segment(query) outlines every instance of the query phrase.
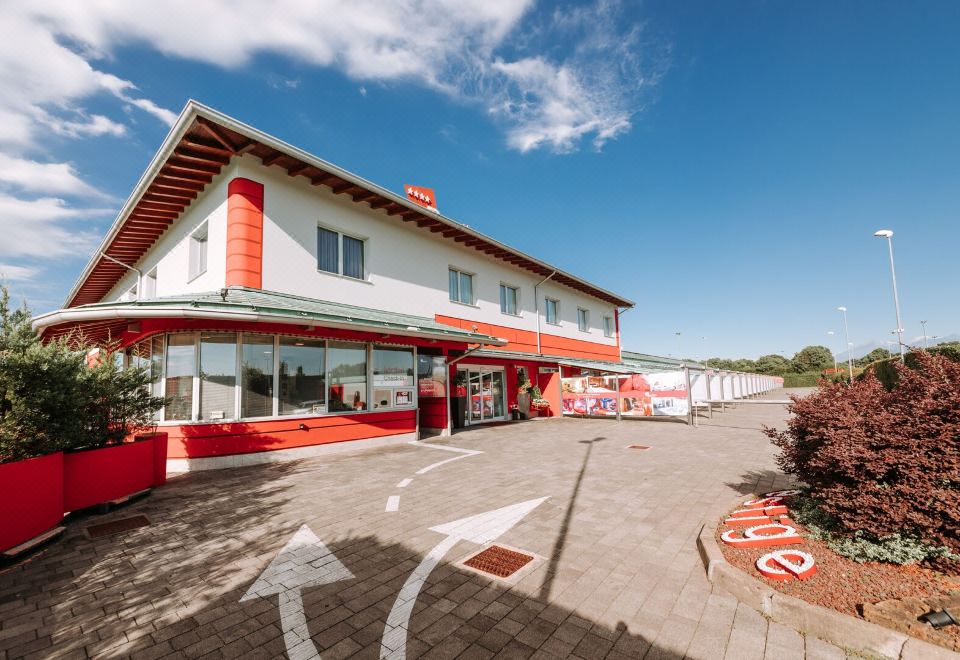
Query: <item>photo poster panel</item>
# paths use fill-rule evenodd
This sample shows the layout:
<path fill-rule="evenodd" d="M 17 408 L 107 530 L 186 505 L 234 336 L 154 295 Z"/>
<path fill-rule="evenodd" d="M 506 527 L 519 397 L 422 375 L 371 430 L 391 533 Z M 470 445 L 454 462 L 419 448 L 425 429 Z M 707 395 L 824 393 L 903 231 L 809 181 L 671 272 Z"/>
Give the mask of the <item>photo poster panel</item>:
<path fill-rule="evenodd" d="M 617 394 L 619 388 L 621 416 L 630 417 L 673 416 L 686 416 L 689 410 L 684 372 L 677 371 L 648 374 L 568 377 L 561 379 L 562 391 L 562 412 L 566 415 L 601 417 L 617 416 Z"/>

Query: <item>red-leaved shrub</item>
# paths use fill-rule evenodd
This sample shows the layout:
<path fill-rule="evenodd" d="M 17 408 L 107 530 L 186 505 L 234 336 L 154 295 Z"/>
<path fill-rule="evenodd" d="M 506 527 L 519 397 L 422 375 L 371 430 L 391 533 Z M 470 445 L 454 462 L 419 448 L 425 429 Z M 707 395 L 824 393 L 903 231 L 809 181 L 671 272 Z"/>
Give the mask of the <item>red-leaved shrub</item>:
<path fill-rule="evenodd" d="M 899 384 L 889 393 L 872 374 L 849 385 L 822 382 L 815 392 L 804 398 L 794 397 L 789 409 L 793 413 L 785 431 L 766 429 L 767 436 L 782 450 L 778 460 L 780 467 L 809 485 L 823 512 L 835 519 L 838 533 L 851 535 L 859 530 L 875 539 L 898 533 L 917 537 L 926 544 L 949 547 L 955 553 L 960 552 L 960 363 L 919 351 L 912 369 L 898 364 Z"/>

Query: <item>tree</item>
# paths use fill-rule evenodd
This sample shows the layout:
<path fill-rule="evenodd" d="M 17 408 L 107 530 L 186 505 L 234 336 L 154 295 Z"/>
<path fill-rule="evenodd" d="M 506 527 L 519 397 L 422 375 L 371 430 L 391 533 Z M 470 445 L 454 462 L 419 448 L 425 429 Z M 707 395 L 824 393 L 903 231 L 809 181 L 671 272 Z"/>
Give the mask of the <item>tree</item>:
<path fill-rule="evenodd" d="M 755 365 L 756 372 L 763 374 L 774 375 L 782 375 L 788 373 L 793 370 L 793 365 L 791 361 L 781 355 L 775 354 L 770 354 L 762 356 L 756 360 Z"/>
<path fill-rule="evenodd" d="M 832 368 L 834 364 L 834 358 L 832 352 L 827 347 L 820 345 L 812 345 L 804 348 L 795 354 L 793 361 L 795 371 L 799 373 L 822 371 L 828 368 Z"/>
<path fill-rule="evenodd" d="M 863 367 L 877 361 L 890 358 L 892 354 L 888 349 L 880 347 L 875 349 L 869 353 L 854 361 L 854 364 L 859 367 Z"/>
<path fill-rule="evenodd" d="M 163 406 L 163 399 L 149 394 L 151 380 L 147 371 L 142 369 L 124 369 L 109 354 L 97 364 L 88 367 L 84 352 L 75 350 L 66 337 L 44 344 L 31 327 L 30 313 L 26 306 L 11 311 L 7 288 L 0 284 L 0 462 L 19 460 L 62 450 L 102 446 L 122 441 L 126 436 L 152 424 L 152 415 Z"/>

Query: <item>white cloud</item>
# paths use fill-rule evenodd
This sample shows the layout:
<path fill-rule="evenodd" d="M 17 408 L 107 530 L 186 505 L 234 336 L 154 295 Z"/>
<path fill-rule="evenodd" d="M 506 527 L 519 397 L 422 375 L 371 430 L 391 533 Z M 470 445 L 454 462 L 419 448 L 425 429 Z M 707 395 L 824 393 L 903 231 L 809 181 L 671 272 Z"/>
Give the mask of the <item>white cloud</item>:
<path fill-rule="evenodd" d="M 41 269 L 37 267 L 0 263 L 0 281 L 9 282 L 28 282 L 33 280 L 40 274 Z"/>
<path fill-rule="evenodd" d="M 96 244 L 99 235 L 82 227 L 78 227 L 71 221 L 112 215 L 113 210 L 101 208 L 81 209 L 69 206 L 64 200 L 52 197 L 45 197 L 29 200 L 22 199 L 0 192 L 0 234 L 4 237 L 0 244 L 0 257 L 34 257 L 47 259 L 68 256 L 85 256 Z"/>
<path fill-rule="evenodd" d="M 108 196 L 80 179 L 72 165 L 68 163 L 43 163 L 2 153 L 0 153 L 0 184 L 12 187 L 23 191 L 56 194 L 106 198 Z"/>
<path fill-rule="evenodd" d="M 640 72 L 638 28 L 619 25 L 619 3 L 609 0 L 597 0 L 593 5 L 566 7 L 531 17 L 534 0 L 289 0 L 266 7 L 258 0 L 168 0 L 162 3 L 140 3 L 133 12 L 128 5 L 109 0 L 30 2 L 15 0 L 5 12 L 23 27 L 18 40 L 38 45 L 26 48 L 26 43 L 7 45 L 9 57 L 32 60 L 19 78 L 54 81 L 28 101 L 38 107 L 105 91 L 171 124 L 176 115 L 149 100 L 131 98 L 135 85 L 94 68 L 120 45 L 145 44 L 165 54 L 231 69 L 240 68 L 262 53 L 278 54 L 315 66 L 335 68 L 358 81 L 409 80 L 483 107 L 504 126 L 509 146 L 524 151 L 544 147 L 559 152 L 571 151 L 584 139 L 591 139 L 596 147 L 628 130 L 639 105 L 636 95 L 651 79 Z M 0 67 L 4 67 L 4 48 L 0 47 Z M 24 132 L 21 125 L 10 132 Z"/>

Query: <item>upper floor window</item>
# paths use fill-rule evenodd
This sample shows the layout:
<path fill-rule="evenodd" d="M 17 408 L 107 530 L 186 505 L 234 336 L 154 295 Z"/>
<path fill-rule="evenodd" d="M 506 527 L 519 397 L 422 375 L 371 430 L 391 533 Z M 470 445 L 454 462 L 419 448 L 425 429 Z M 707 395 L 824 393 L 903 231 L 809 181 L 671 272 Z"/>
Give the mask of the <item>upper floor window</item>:
<path fill-rule="evenodd" d="M 473 280 L 473 275 L 450 267 L 448 280 L 449 288 L 449 299 L 453 302 L 458 302 L 470 305 L 474 305 Z"/>
<path fill-rule="evenodd" d="M 518 315 L 518 298 L 519 292 L 517 288 L 504 284 L 500 284 L 500 309 L 503 314 Z"/>
<path fill-rule="evenodd" d="M 559 317 L 558 313 L 559 307 L 559 301 L 549 298 L 545 298 L 545 310 L 546 322 L 551 324 L 558 325 L 559 323 Z"/>
<path fill-rule="evenodd" d="M 317 240 L 318 270 L 353 278 L 358 279 L 364 279 L 365 275 L 364 254 L 364 241 L 323 227 L 318 227 Z"/>
<path fill-rule="evenodd" d="M 191 234 L 190 239 L 189 269 L 188 276 L 191 280 L 206 272 L 207 268 L 208 236 L 208 226 L 205 221 L 200 227 Z"/>
<path fill-rule="evenodd" d="M 603 316 L 603 326 L 604 336 L 610 338 L 614 337 L 615 333 L 615 326 L 613 317 L 609 316 Z"/>
<path fill-rule="evenodd" d="M 578 308 L 577 312 L 578 324 L 579 330 L 585 332 L 589 332 L 589 311 L 582 308 Z"/>

